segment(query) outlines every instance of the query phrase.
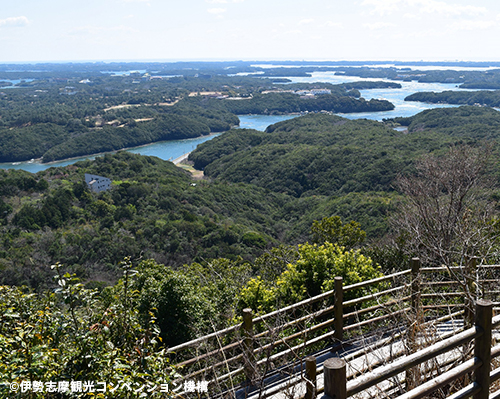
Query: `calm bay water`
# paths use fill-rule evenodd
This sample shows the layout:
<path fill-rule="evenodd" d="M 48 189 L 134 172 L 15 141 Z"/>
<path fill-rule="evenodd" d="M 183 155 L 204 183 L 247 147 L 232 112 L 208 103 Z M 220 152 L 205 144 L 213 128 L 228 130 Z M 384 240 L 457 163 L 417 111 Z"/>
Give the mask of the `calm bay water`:
<path fill-rule="evenodd" d="M 405 102 L 403 98 L 414 93 L 424 91 L 432 91 L 439 92 L 449 90 L 460 90 L 453 84 L 406 82 L 397 82 L 402 85 L 402 89 L 384 89 L 362 90 L 361 95 L 366 99 L 385 99 L 395 104 L 395 109 L 391 111 L 380 112 L 345 114 L 337 114 L 350 119 L 358 119 L 363 118 L 381 121 L 386 118 L 393 118 L 399 116 L 408 117 L 428 109 L 442 107 L 454 107 L 450 105 L 436 104 L 428 104 L 416 102 Z M 195 149 L 197 145 L 213 138 L 218 135 L 211 135 L 193 139 L 160 142 L 126 150 L 129 152 L 158 157 L 165 160 L 173 160 Z M 293 118 L 300 115 L 240 115 L 240 128 L 246 128 L 264 131 L 269 125 Z M 35 161 L 16 163 L 0 163 L 0 168 L 7 169 L 23 169 L 33 173 L 52 167 L 66 166 L 81 160 L 96 158 L 94 155 L 46 164 L 42 164 Z M 371 81 L 375 79 L 367 79 L 349 76 L 336 75 L 332 72 L 316 72 L 310 77 L 291 77 L 292 82 L 324 82 L 336 84 L 358 81 Z"/>
<path fill-rule="evenodd" d="M 200 137 L 198 138 L 182 140 L 166 141 L 160 142 L 138 147 L 127 149 L 127 151 L 138 154 L 153 156 L 155 156 L 165 160 L 173 160 L 195 149 L 197 145 L 209 140 L 217 136 L 216 134 L 213 135 Z M 86 156 L 43 164 L 36 161 L 13 163 L 0 163 L 0 168 L 7 169 L 22 169 L 34 173 L 53 167 L 60 167 L 69 165 L 79 161 L 90 159 L 93 159 L 97 156 Z"/>

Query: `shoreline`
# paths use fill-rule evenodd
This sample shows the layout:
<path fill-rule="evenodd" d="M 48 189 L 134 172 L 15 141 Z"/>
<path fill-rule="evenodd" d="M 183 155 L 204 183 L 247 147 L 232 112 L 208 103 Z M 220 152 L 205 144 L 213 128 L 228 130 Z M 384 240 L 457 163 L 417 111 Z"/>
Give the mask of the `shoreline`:
<path fill-rule="evenodd" d="M 88 159 L 93 158 L 107 154 L 112 154 L 116 153 L 120 151 L 127 151 L 142 148 L 147 146 L 156 144 L 161 143 L 166 143 L 180 141 L 194 140 L 206 137 L 217 136 L 222 134 L 226 132 L 219 132 L 215 133 L 210 133 L 210 134 L 186 139 L 166 140 L 152 142 L 144 144 L 137 146 L 130 147 L 126 147 L 116 150 L 83 155 L 46 162 L 42 162 L 43 158 L 39 158 L 21 161 L 9 162 L 4 162 L 0 163 L 0 169 L 2 169 L 1 165 L 16 166 L 22 164 L 32 164 L 43 165 L 48 167 L 52 164 L 77 160 L 81 158 L 82 161 Z M 169 161 L 175 163 L 173 164 L 179 163 L 183 160 L 188 157 L 191 151 L 173 159 L 165 159 L 165 161 Z"/>
<path fill-rule="evenodd" d="M 177 165 L 188 158 L 191 152 L 191 151 L 187 153 L 180 156 L 181 157 L 176 158 L 171 161 L 174 165 Z"/>

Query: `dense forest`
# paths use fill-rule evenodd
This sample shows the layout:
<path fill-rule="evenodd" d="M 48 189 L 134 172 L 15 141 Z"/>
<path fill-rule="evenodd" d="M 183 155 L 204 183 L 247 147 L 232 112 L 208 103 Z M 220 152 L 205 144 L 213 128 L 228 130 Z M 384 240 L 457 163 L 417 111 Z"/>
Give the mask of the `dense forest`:
<path fill-rule="evenodd" d="M 431 103 L 451 104 L 458 105 L 478 105 L 492 107 L 500 107 L 500 92 L 496 91 L 489 91 L 484 90 L 480 91 L 447 91 L 438 93 L 434 92 L 423 92 L 415 93 L 405 98 L 405 101 L 415 101 Z"/>
<path fill-rule="evenodd" d="M 456 109 L 438 109 L 427 111 L 410 118 L 397 118 L 393 121 L 408 126 L 411 134 L 401 133 L 379 122 L 366 120 L 351 120 L 331 115 L 309 115 L 272 125 L 264 132 L 249 131 L 229 132 L 199 146 L 190 156 L 196 168 L 204 169 L 205 175 L 217 180 L 248 183 L 297 197 L 305 197 L 313 195 L 342 195 L 352 192 L 380 191 L 391 192 L 394 188 L 393 183 L 398 174 L 410 171 L 412 162 L 423 154 L 441 150 L 456 142 L 476 143 L 485 138 L 497 140 L 500 136 L 500 113 L 490 108 L 462 107 Z"/>
<path fill-rule="evenodd" d="M 358 221 L 372 243 L 389 232 L 388 218 L 402 197 L 394 184 L 399 175 L 412 172 L 415 160 L 427 153 L 442 154 L 450 145 L 461 143 L 476 146 L 487 140 L 497 141 L 500 133 L 500 114 L 491 108 L 461 107 L 455 109 L 438 109 L 422 113 L 411 118 L 398 118 L 390 122 L 408 126 L 409 133 L 399 132 L 380 122 L 364 120 L 350 120 L 331 115 L 309 115 L 272 125 L 266 132 L 240 129 L 231 131 L 200 146 L 189 156 L 195 168 L 204 169 L 205 179 L 192 181 L 191 175 L 166 161 L 121 152 L 61 168 L 52 168 L 36 174 L 13 170 L 1 171 L 0 183 L 3 215 L 2 238 L 0 245 L 0 281 L 5 284 L 27 285 L 38 288 L 50 285 L 46 265 L 60 261 L 85 280 L 106 284 L 117 279 L 116 265 L 126 256 L 147 258 L 175 268 L 182 265 L 220 257 L 249 261 L 278 244 L 294 245 L 309 240 L 312 222 L 336 214 L 343 219 Z M 90 193 L 83 180 L 84 172 L 104 176 L 113 180 L 113 190 L 96 195 Z"/>
<path fill-rule="evenodd" d="M 360 84 L 335 85 L 323 83 L 309 84 L 290 84 L 284 91 L 283 84 L 264 77 L 236 76 L 225 74 L 192 73 L 193 69 L 187 69 L 180 75 L 165 76 L 134 72 L 117 76 L 99 72 L 71 71 L 49 73 L 45 72 L 31 72 L 30 79 L 22 80 L 14 86 L 0 92 L 0 162 L 14 162 L 40 158 L 45 162 L 98 153 L 112 151 L 159 141 L 198 137 L 212 133 L 226 131 L 239 123 L 238 114 L 264 114 L 300 112 L 356 112 L 392 110 L 394 106 L 386 100 L 374 100 L 366 101 L 360 97 L 359 89 L 379 87 L 399 87 L 396 83 L 374 82 L 364 82 Z M 313 95 L 305 99 L 295 92 L 323 89 L 323 95 Z M 1 76 L 12 79 L 22 77 L 23 73 L 0 72 Z"/>

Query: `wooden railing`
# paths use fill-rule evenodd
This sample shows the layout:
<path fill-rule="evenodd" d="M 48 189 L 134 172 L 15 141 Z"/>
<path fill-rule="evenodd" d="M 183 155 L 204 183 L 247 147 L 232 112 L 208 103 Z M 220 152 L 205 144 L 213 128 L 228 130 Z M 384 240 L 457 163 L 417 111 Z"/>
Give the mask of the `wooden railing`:
<path fill-rule="evenodd" d="M 320 353 L 358 344 L 359 339 L 363 340 L 360 351 L 375 350 L 404 336 L 410 344 L 393 352 L 394 357 L 416 350 L 418 337 L 416 327 L 429 329 L 433 322 L 428 319 L 442 321 L 462 317 L 463 310 L 472 307 L 467 300 L 471 294 L 484 296 L 491 294 L 485 287 L 486 282 L 478 279 L 475 259 L 467 266 L 468 277 L 461 281 L 452 273 L 464 274 L 464 268 L 421 268 L 419 260 L 413 259 L 410 269 L 365 282 L 344 286 L 340 277 L 336 278 L 333 290 L 264 315 L 254 317 L 251 309 L 244 309 L 242 316 L 242 323 L 168 349 L 170 356 L 182 376 L 175 383 L 191 380 L 210 380 L 211 396 L 240 390 L 243 396 L 249 396 L 252 391 L 259 390 L 262 398 L 303 383 L 312 372 L 312 358 L 305 362 L 305 358 L 312 353 Z M 493 265 L 488 268 L 496 271 L 500 266 Z M 319 374 L 324 369 L 320 367 L 314 373 Z M 286 379 L 285 384 L 275 382 Z"/>
<path fill-rule="evenodd" d="M 475 321 L 474 326 L 452 337 L 378 368 L 373 371 L 351 381 L 347 382 L 346 362 L 339 358 L 333 358 L 326 361 L 324 367 L 324 391 L 327 397 L 342 399 L 356 395 L 422 364 L 441 355 L 448 353 L 473 341 L 474 349 L 472 358 L 462 362 L 458 365 L 397 397 L 399 399 L 417 399 L 425 397 L 468 374 L 473 372 L 473 382 L 449 397 L 455 399 L 473 397 L 477 399 L 488 399 L 490 384 L 500 379 L 500 367 L 491 373 L 491 361 L 500 355 L 500 346 L 495 346 L 492 350 L 492 330 L 500 325 L 500 315 L 492 319 L 492 301 L 478 300 L 476 304 Z M 314 387 L 315 382 L 310 379 L 308 384 Z"/>

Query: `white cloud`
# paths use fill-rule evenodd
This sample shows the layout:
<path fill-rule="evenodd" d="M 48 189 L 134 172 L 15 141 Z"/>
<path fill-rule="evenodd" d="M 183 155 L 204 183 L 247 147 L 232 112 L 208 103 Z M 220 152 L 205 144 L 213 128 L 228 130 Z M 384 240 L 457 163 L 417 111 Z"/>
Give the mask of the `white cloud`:
<path fill-rule="evenodd" d="M 464 5 L 452 4 L 441 1 L 433 0 L 405 0 L 411 6 L 415 6 L 420 8 L 420 12 L 425 13 L 432 14 L 439 13 L 437 14 L 456 15 L 473 15 L 475 16 L 488 13 L 486 7 L 478 7 L 470 5 Z"/>
<path fill-rule="evenodd" d="M 328 27 L 339 28 L 343 28 L 344 25 L 341 23 L 330 21 L 328 21 L 321 25 L 321 27 Z"/>
<path fill-rule="evenodd" d="M 300 21 L 299 20 L 299 25 L 303 25 L 310 24 L 314 22 L 314 19 L 310 18 L 308 19 L 304 19 Z"/>
<path fill-rule="evenodd" d="M 97 36 L 108 33 L 114 33 L 118 32 L 123 33 L 137 33 L 137 30 L 126 26 L 120 25 L 122 26 L 108 27 L 90 26 L 86 26 L 78 27 L 73 29 L 68 32 L 69 35 L 80 36 L 96 35 Z"/>
<path fill-rule="evenodd" d="M 456 22 L 448 26 L 452 29 L 455 30 L 468 30 L 466 31 L 478 30 L 487 29 L 497 24 L 493 21 L 485 21 L 479 20 L 477 21 L 462 21 Z"/>
<path fill-rule="evenodd" d="M 23 16 L 18 16 L 20 17 L 12 17 L 1 20 L 0 21 L 0 27 L 23 27 L 28 25 L 29 21 L 27 17 Z"/>
<path fill-rule="evenodd" d="M 409 13 L 405 13 L 403 16 L 404 18 L 414 20 L 420 20 L 421 18 L 421 16 L 415 14 Z"/>
<path fill-rule="evenodd" d="M 378 30 L 393 27 L 397 26 L 396 25 L 391 23 L 377 22 L 378 23 L 368 24 L 363 24 L 363 28 L 364 27 L 371 30 Z"/>
<path fill-rule="evenodd" d="M 212 8 L 207 10 L 207 12 L 208 12 L 215 15 L 219 15 L 224 13 L 228 10 L 224 8 Z"/>
<path fill-rule="evenodd" d="M 224 4 L 237 3 L 241 3 L 245 1 L 243 0 L 206 0 L 207 3 L 212 4 Z"/>
<path fill-rule="evenodd" d="M 398 9 L 398 7 L 402 0 L 364 0 L 362 4 L 364 6 L 373 6 L 374 8 L 371 13 L 376 13 L 382 15 L 389 14 Z"/>
<path fill-rule="evenodd" d="M 413 8 L 411 13 L 407 11 L 406 15 L 415 15 L 415 13 L 426 14 L 438 14 L 451 16 L 464 15 L 474 16 L 487 14 L 488 10 L 484 7 L 480 7 L 471 5 L 462 5 L 436 0 L 364 0 L 362 3 L 363 6 L 368 6 L 372 7 L 371 13 L 374 14 L 386 15 L 402 9 L 408 10 L 409 8 Z"/>

